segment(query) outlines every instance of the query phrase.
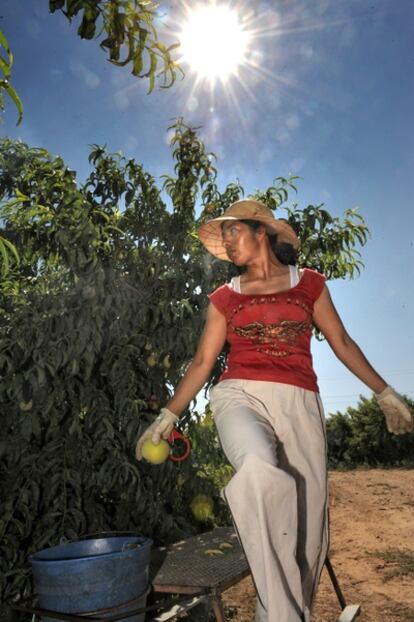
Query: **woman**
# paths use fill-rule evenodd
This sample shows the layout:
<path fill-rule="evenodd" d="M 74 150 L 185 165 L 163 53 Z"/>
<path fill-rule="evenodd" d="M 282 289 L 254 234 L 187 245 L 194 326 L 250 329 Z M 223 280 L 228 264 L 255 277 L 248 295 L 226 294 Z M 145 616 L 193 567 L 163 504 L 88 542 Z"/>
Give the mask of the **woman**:
<path fill-rule="evenodd" d="M 300 274 L 295 266 L 295 255 L 299 242 L 293 230 L 285 221 L 276 219 L 270 209 L 255 200 L 241 200 L 230 206 L 221 217 L 209 221 L 199 228 L 199 239 L 213 255 L 246 268 L 243 274 L 217 289 L 211 294 L 205 327 L 194 358 L 172 397 L 155 421 L 137 441 L 137 458 L 142 459 L 141 449 L 143 442 L 150 436 L 156 444 L 162 438 L 167 438 L 181 413 L 204 385 L 226 340 L 230 346 L 226 368 L 218 383 L 210 392 L 210 404 L 223 450 L 237 472 L 221 494 L 230 509 L 238 535 L 250 566 L 257 593 L 256 622 L 296 622 L 310 619 L 310 609 L 328 548 L 326 451 L 324 418 L 310 352 L 312 325 L 318 327 L 339 359 L 374 392 L 387 420 L 388 430 L 397 434 L 412 431 L 412 416 L 405 403 L 372 367 L 354 341 L 349 337 L 333 304 L 323 276 L 312 270 L 304 269 Z"/>

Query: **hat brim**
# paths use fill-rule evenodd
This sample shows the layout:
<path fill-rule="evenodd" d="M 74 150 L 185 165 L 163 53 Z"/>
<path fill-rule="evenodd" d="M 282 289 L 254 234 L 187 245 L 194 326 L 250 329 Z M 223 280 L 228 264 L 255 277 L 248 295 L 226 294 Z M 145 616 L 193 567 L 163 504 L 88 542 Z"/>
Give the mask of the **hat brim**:
<path fill-rule="evenodd" d="M 222 232 L 221 226 L 222 222 L 231 220 L 236 221 L 242 219 L 237 217 L 227 216 L 222 216 L 208 221 L 199 227 L 198 232 L 198 237 L 202 243 L 210 253 L 222 260 L 231 261 L 227 254 L 226 250 L 223 243 Z M 256 220 L 265 226 L 268 233 L 273 234 L 278 234 L 278 242 L 286 242 L 292 245 L 295 249 L 299 249 L 299 240 L 291 226 L 285 221 L 273 218 L 268 218 L 261 216 L 259 219 L 248 215 L 245 219 Z"/>

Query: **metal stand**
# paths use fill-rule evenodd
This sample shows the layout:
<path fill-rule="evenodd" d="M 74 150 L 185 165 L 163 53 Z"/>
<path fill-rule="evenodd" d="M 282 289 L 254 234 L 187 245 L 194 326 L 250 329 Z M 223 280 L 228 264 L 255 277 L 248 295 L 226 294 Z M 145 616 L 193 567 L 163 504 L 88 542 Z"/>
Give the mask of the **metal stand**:
<path fill-rule="evenodd" d="M 353 622 L 357 618 L 361 611 L 360 605 L 347 605 L 331 563 L 328 556 L 325 561 L 325 565 L 327 569 L 330 578 L 342 610 L 341 614 L 337 621 L 338 622 Z"/>

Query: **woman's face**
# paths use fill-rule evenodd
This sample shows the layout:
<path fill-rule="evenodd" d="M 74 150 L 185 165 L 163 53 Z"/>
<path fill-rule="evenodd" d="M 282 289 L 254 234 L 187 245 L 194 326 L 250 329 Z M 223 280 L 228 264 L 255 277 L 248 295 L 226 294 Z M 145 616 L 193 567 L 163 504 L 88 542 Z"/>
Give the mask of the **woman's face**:
<path fill-rule="evenodd" d="M 223 243 L 229 258 L 235 265 L 242 266 L 248 264 L 250 260 L 256 258 L 259 252 L 260 246 L 259 239 L 261 237 L 258 232 L 253 231 L 248 225 L 239 221 L 225 221 L 222 227 L 222 233 Z"/>

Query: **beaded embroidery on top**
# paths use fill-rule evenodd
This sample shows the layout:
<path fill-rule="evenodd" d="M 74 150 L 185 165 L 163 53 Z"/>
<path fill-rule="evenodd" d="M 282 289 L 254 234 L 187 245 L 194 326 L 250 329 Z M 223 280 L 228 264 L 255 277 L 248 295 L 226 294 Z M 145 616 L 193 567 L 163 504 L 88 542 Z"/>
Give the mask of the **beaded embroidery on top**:
<path fill-rule="evenodd" d="M 229 327 L 238 335 L 252 341 L 258 345 L 257 350 L 258 351 L 271 356 L 282 357 L 288 356 L 291 352 L 290 348 L 286 348 L 286 346 L 294 346 L 299 336 L 311 331 L 312 325 L 312 311 L 302 300 L 289 298 L 283 302 L 290 304 L 294 304 L 304 309 L 308 316 L 305 320 L 301 321 L 287 320 L 282 320 L 278 323 L 266 324 L 262 321 L 258 321 L 241 326 L 234 326 L 232 320 L 236 314 L 244 308 L 244 304 L 239 304 L 233 311 L 228 321 Z M 300 280 L 298 271 L 296 266 L 289 266 L 290 274 L 290 282 L 291 288 L 294 288 Z M 251 300 L 250 304 L 276 303 L 279 302 L 277 294 L 269 299 L 258 296 Z M 229 285 L 237 293 L 241 293 L 240 282 L 240 276 L 233 277 Z"/>

